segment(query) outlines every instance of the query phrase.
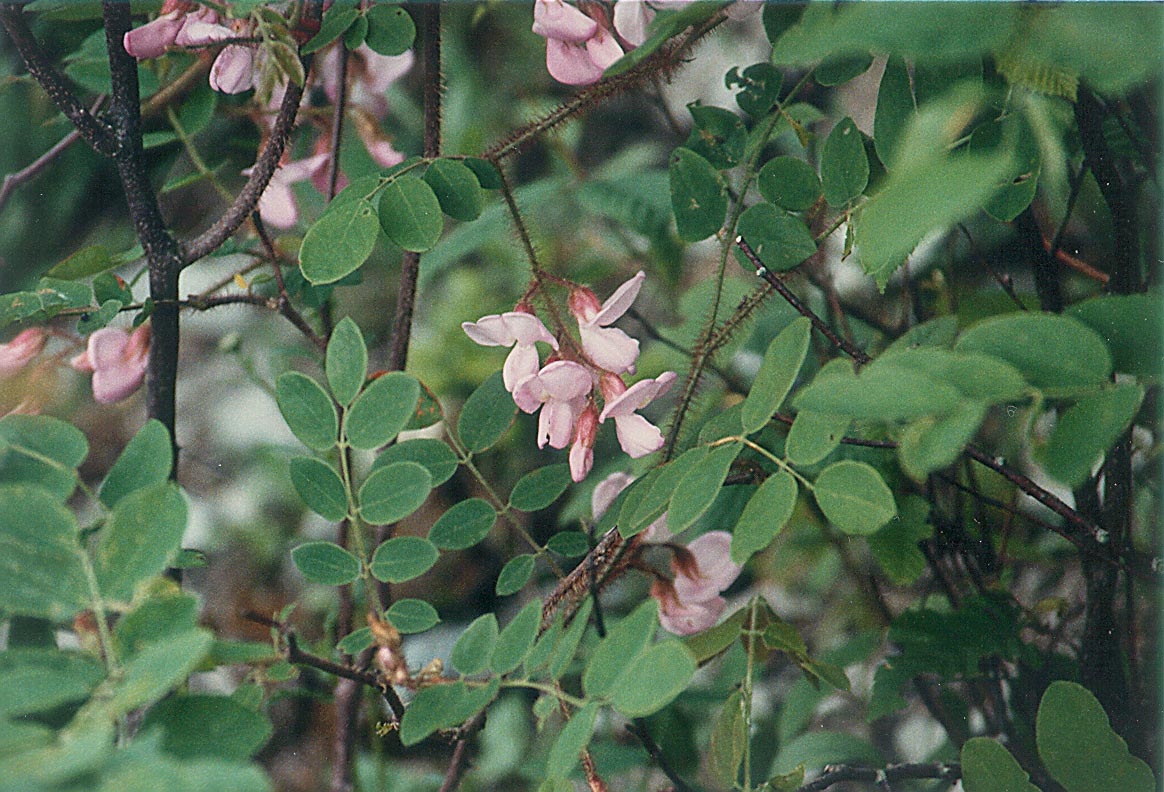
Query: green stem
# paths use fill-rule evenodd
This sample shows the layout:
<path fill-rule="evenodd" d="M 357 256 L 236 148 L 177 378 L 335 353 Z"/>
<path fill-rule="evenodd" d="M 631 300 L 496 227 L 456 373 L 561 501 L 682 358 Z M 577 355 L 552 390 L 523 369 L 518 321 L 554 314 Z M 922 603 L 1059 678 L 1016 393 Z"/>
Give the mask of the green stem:
<path fill-rule="evenodd" d="M 568 704 L 576 708 L 582 708 L 587 704 L 587 700 L 564 693 L 558 686 L 526 680 L 511 680 L 502 682 L 502 687 L 523 688 L 537 690 L 555 697 L 560 701 Z"/>
<path fill-rule="evenodd" d="M 166 106 L 166 112 L 167 120 L 182 144 L 185 152 L 199 174 L 208 178 L 218 194 L 229 204 L 235 198 L 218 179 L 214 171 L 208 167 L 200 155 L 172 107 Z"/>
<path fill-rule="evenodd" d="M 742 684 L 742 704 L 744 712 L 745 736 L 743 755 L 743 766 L 744 788 L 745 792 L 751 792 L 751 763 L 750 740 L 752 724 L 752 712 L 753 684 L 755 649 L 754 643 L 760 637 L 760 632 L 756 630 L 758 598 L 754 596 L 750 602 L 748 629 L 744 632 L 748 636 L 745 674 Z"/>
<path fill-rule="evenodd" d="M 739 442 L 760 454 L 775 464 L 782 470 L 789 473 L 810 491 L 814 490 L 813 483 L 795 470 L 786 460 L 777 457 L 766 449 L 742 436 L 732 436 L 730 437 L 722 438 L 710 444 L 709 447 L 714 447 L 732 442 Z"/>

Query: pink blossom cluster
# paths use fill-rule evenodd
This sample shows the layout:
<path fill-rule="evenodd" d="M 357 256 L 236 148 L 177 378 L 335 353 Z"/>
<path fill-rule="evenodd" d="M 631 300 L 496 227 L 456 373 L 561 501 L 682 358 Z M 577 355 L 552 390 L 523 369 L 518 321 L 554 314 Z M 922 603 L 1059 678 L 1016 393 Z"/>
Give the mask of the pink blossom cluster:
<path fill-rule="evenodd" d="M 671 372 L 627 386 L 621 375 L 634 372 L 640 344 L 612 324 L 628 310 L 641 289 L 646 274 L 640 271 L 602 303 L 588 287 L 574 287 L 567 304 L 578 325 L 582 348 L 578 350 L 572 342 L 567 350 L 534 314 L 530 304 L 522 300 L 513 311 L 461 324 L 468 337 L 480 345 L 513 347 L 503 367 L 503 382 L 521 411 L 531 414 L 539 411 L 538 447 L 570 448 L 569 461 L 573 481 L 582 481 L 593 466 L 593 448 L 599 425 L 612 418 L 621 448 L 634 459 L 661 449 L 664 437 L 658 428 L 636 413 L 672 386 L 677 374 Z M 542 365 L 535 345 L 540 342 L 549 345 L 553 351 Z M 598 397 L 604 404 L 599 410 Z"/>
<path fill-rule="evenodd" d="M 210 86 L 215 90 L 234 95 L 255 88 L 262 50 L 245 40 L 256 32 L 247 20 L 223 19 L 215 9 L 187 0 L 165 0 L 159 17 L 125 34 L 123 45 L 128 53 L 138 58 L 156 58 L 171 48 L 204 47 L 230 41 L 216 57 L 209 75 Z M 348 54 L 345 108 L 370 157 L 381 167 L 392 167 L 404 159 L 380 126 L 389 109 L 385 94 L 389 86 L 410 70 L 415 59 L 411 50 L 397 56 L 383 56 L 364 45 Z M 261 219 L 279 229 L 290 229 L 299 222 L 299 211 L 292 185 L 309 180 L 320 192 L 328 192 L 328 175 L 333 156 L 330 146 L 330 119 L 314 119 L 319 133 L 311 155 L 295 161 L 286 153 L 258 203 Z M 342 40 L 323 51 L 310 75 L 303 102 L 309 101 L 312 86 L 319 86 L 333 103 L 339 99 Z M 255 112 L 255 119 L 265 136 L 270 134 L 273 120 L 286 91 L 285 85 L 276 88 L 267 106 Z M 342 189 L 348 180 L 340 174 L 336 189 Z"/>
<path fill-rule="evenodd" d="M 726 601 L 721 595 L 738 577 L 742 567 L 732 561 L 730 556 L 731 534 L 725 531 L 708 531 L 684 546 L 673 543 L 673 536 L 666 526 L 666 513 L 642 532 L 643 541 L 668 547 L 673 552 L 671 580 L 659 575 L 652 584 L 651 595 L 659 602 L 659 620 L 665 629 L 678 635 L 688 635 L 700 632 L 713 626 L 726 607 Z M 592 512 L 596 521 L 607 510 L 621 492 L 635 480 L 627 473 L 615 473 L 606 478 L 596 486 L 592 496 Z"/>
<path fill-rule="evenodd" d="M 130 396 L 141 386 L 146 373 L 150 343 L 150 329 L 148 323 L 131 332 L 116 328 L 101 328 L 89 336 L 84 350 L 70 361 L 70 366 L 76 370 L 92 374 L 92 389 L 95 401 L 105 404 L 120 401 Z M 22 331 L 6 343 L 0 343 L 0 379 L 7 379 L 30 367 L 45 349 L 51 332 L 42 327 L 32 327 Z M 36 399 L 27 398 L 10 411 L 29 413 L 38 412 L 41 406 Z M 39 371 L 54 367 L 61 357 L 57 356 L 36 367 Z"/>
<path fill-rule="evenodd" d="M 533 31 L 547 40 L 546 60 L 547 70 L 553 78 L 567 85 L 588 85 L 600 79 L 604 71 L 617 61 L 628 51 L 640 46 L 647 39 L 647 29 L 659 7 L 677 8 L 687 5 L 691 0 L 615 0 L 612 10 L 608 3 L 591 0 L 580 0 L 576 6 L 561 0 L 535 0 Z M 739 18 L 758 12 L 763 4 L 756 0 L 740 0 L 725 7 L 728 17 Z"/>

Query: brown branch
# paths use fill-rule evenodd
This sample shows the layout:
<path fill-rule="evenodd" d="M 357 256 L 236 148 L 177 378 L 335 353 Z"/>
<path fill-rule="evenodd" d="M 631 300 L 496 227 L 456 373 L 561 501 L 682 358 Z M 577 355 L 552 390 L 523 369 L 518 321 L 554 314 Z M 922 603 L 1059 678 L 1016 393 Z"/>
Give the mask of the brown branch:
<path fill-rule="evenodd" d="M 271 132 L 251 171 L 251 175 L 233 203 L 210 228 L 183 246 L 182 253 L 183 266 L 187 266 L 217 249 L 242 225 L 253 212 L 275 171 L 285 149 L 294 124 L 304 88 L 289 80 L 279 111 L 275 118 Z M 307 5 L 307 19 L 319 20 L 322 10 L 322 0 L 311 0 Z M 310 71 L 312 55 L 301 58 L 305 75 Z"/>
<path fill-rule="evenodd" d="M 928 764 L 914 763 L 890 765 L 882 769 L 877 768 L 842 766 L 826 766 L 822 774 L 816 779 L 797 788 L 796 792 L 821 792 L 838 783 L 853 781 L 862 781 L 877 784 L 881 789 L 885 789 L 887 784 L 900 780 L 917 779 L 935 779 L 954 781 L 961 778 L 961 765 L 954 763 L 949 764 L 933 763 Z"/>
<path fill-rule="evenodd" d="M 440 788 L 438 792 L 454 792 L 468 766 L 468 747 L 472 738 L 485 724 L 485 711 L 481 711 L 458 730 L 458 736 L 450 762 Z"/>
<path fill-rule="evenodd" d="M 733 242 L 744 254 L 756 269 L 756 274 L 768 283 L 799 313 L 809 319 L 813 326 L 827 338 L 835 346 L 843 351 L 861 365 L 868 364 L 872 360 L 867 354 L 845 339 L 836 334 L 824 321 L 798 299 L 783 283 L 781 279 L 767 269 L 753 249 L 740 235 Z"/>
<path fill-rule="evenodd" d="M 287 319 L 309 339 L 316 347 L 322 351 L 326 350 L 327 340 L 315 332 L 292 303 L 288 294 L 283 276 L 279 254 L 266 230 L 259 213 L 255 211 L 250 219 L 270 259 L 274 277 L 279 296 L 277 301 L 276 310 Z"/>
<path fill-rule="evenodd" d="M 72 90 L 65 79 L 50 61 L 47 54 L 36 40 L 28 27 L 23 15 L 22 4 L 14 3 L 0 3 L 0 21 L 15 45 L 28 71 L 58 108 L 70 121 L 84 140 L 98 152 L 107 156 L 113 156 L 118 146 L 113 129 L 86 109 Z"/>
<path fill-rule="evenodd" d="M 346 46 L 341 41 L 339 45 L 339 72 L 337 84 L 337 95 L 333 112 L 330 143 L 331 161 L 329 165 L 327 198 L 329 202 L 336 196 L 340 167 L 340 152 L 343 132 L 347 98 L 347 79 L 350 54 Z"/>
<path fill-rule="evenodd" d="M 17 187 L 34 178 L 60 156 L 75 142 L 82 137 L 80 132 L 75 128 L 43 154 L 23 169 L 7 174 L 0 185 L 0 212 Z M 96 100 L 90 111 L 95 114 L 107 97 L 103 95 Z"/>

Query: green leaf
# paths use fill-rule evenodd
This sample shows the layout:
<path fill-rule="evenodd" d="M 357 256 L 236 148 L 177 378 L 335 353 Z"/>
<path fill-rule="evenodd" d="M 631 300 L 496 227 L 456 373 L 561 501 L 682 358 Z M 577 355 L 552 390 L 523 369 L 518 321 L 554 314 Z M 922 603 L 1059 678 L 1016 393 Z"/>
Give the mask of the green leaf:
<path fill-rule="evenodd" d="M 705 158 L 685 148 L 677 148 L 673 153 L 669 170 L 670 180 L 671 200 L 680 239 L 690 242 L 702 240 L 718 231 L 723 224 L 727 209 L 727 198 L 724 183 L 719 173 Z"/>
<path fill-rule="evenodd" d="M 726 788 L 732 788 L 736 783 L 748 737 L 744 714 L 742 693 L 736 689 L 728 696 L 712 728 L 709 751 L 709 769 L 720 786 Z"/>
<path fill-rule="evenodd" d="M 83 312 L 77 321 L 77 332 L 82 335 L 87 335 L 108 325 L 120 312 L 123 305 L 122 301 L 110 299 L 102 303 L 96 312 Z"/>
<path fill-rule="evenodd" d="M 516 412 L 516 407 L 510 394 L 506 391 L 502 377 L 502 372 L 498 371 L 485 380 L 467 399 L 462 409 L 457 425 L 458 435 L 468 451 L 475 453 L 483 451 L 495 444 L 508 429 Z"/>
<path fill-rule="evenodd" d="M 345 32 L 343 36 L 344 42 L 344 47 L 350 51 L 353 51 L 361 47 L 365 42 L 369 27 L 369 23 L 366 14 L 359 16 Z"/>
<path fill-rule="evenodd" d="M 732 463 L 742 448 L 742 443 L 734 442 L 713 449 L 680 480 L 670 501 L 667 519 L 667 528 L 677 534 L 694 524 L 710 507 L 718 495 Z"/>
<path fill-rule="evenodd" d="M 161 422 L 151 418 L 126 446 L 109 472 L 99 491 L 100 500 L 108 507 L 112 507 L 127 494 L 146 487 L 166 481 L 172 469 L 172 450 L 169 433 Z"/>
<path fill-rule="evenodd" d="M 433 487 L 439 486 L 449 480 L 456 470 L 458 463 L 456 456 L 445 441 L 430 438 L 420 438 L 394 444 L 384 449 L 373 463 L 372 471 L 397 462 L 410 461 L 423 465 L 430 472 Z"/>
<path fill-rule="evenodd" d="M 431 248 L 439 241 L 443 228 L 443 221 L 440 204 L 431 187 L 423 180 L 411 175 L 401 175 L 386 185 L 382 191 L 378 210 L 381 227 L 388 238 L 406 251 L 422 252 Z"/>
<path fill-rule="evenodd" d="M 470 686 L 461 681 L 450 684 L 438 684 L 423 688 L 416 695 L 406 710 L 400 726 L 400 740 L 405 747 L 415 745 L 435 731 L 456 727 L 486 707 L 495 698 L 500 686 L 500 680 L 495 678 L 485 686 Z"/>
<path fill-rule="evenodd" d="M 829 87 L 843 84 L 866 72 L 872 64 L 872 55 L 868 52 L 852 54 L 843 54 L 830 57 L 816 67 L 813 73 L 813 77 L 820 85 Z"/>
<path fill-rule="evenodd" d="M 1151 792 L 1156 789 L 1156 781 L 1148 764 L 1130 754 L 1124 741 L 1111 727 L 1108 717 L 1097 699 L 1085 688 L 1072 682 L 1055 681 L 1047 689 L 1040 703 L 1036 719 L 1036 739 L 1039 755 L 1051 776 L 1069 792 L 1098 792 L 1117 789 L 1123 792 Z"/>
<path fill-rule="evenodd" d="M 736 101 L 740 108 L 754 118 L 758 118 L 768 113 L 777 102 L 783 82 L 783 74 L 769 63 L 761 62 L 747 67 L 740 73 L 734 66 L 725 77 L 725 84 L 729 89 L 738 84 L 742 89 L 736 96 Z"/>
<path fill-rule="evenodd" d="M 918 579 L 927 568 L 926 557 L 917 544 L 933 536 L 933 526 L 929 524 L 929 506 L 923 499 L 913 495 L 906 495 L 897 516 L 875 533 L 867 537 L 870 550 L 890 581 L 899 586 L 909 585 Z"/>
<path fill-rule="evenodd" d="M 271 737 L 274 728 L 264 715 L 244 706 L 231 697 L 218 695 L 191 694 L 167 698 L 148 711 L 141 725 L 142 734 L 146 734 L 152 729 L 159 729 L 162 735 L 161 747 L 170 754 L 183 759 L 203 758 L 225 760 L 245 760 L 255 755 Z"/>
<path fill-rule="evenodd" d="M 373 555 L 370 569 L 373 576 L 380 581 L 392 583 L 400 583 L 422 575 L 434 565 L 439 556 L 439 551 L 431 542 L 424 538 L 413 536 L 401 536 L 387 540 L 378 547 Z"/>
<path fill-rule="evenodd" d="M 791 215 L 769 203 L 758 203 L 748 208 L 741 216 L 737 225 L 737 231 L 753 249 L 760 261 L 769 269 L 775 271 L 786 271 L 794 268 L 816 252 L 816 244 L 804 221 Z M 754 268 L 741 251 L 737 251 L 737 261 L 748 271 Z"/>
<path fill-rule="evenodd" d="M 316 451 L 327 450 L 336 444 L 339 425 L 338 416 L 331 398 L 319 384 L 309 377 L 298 372 L 285 372 L 276 380 L 276 397 L 279 409 L 290 429 L 303 444 Z"/>
<path fill-rule="evenodd" d="M 694 119 L 694 127 L 683 147 L 706 159 L 714 168 L 725 169 L 737 165 L 744 153 L 746 138 L 746 132 L 739 116 L 725 108 L 703 106 L 697 103 L 688 104 L 688 109 Z"/>
<path fill-rule="evenodd" d="M 417 599 L 402 599 L 393 603 L 385 613 L 386 617 L 401 634 L 413 634 L 423 632 L 431 628 L 440 622 L 439 614 L 431 604 L 425 601 Z"/>
<path fill-rule="evenodd" d="M 1139 410 L 1145 393 L 1141 385 L 1127 383 L 1082 398 L 1062 413 L 1050 437 L 1042 459 L 1046 474 L 1074 489 L 1084 483 L 1098 459 L 1107 452 L 1128 427 Z"/>
<path fill-rule="evenodd" d="M 0 653 L 0 714 L 7 718 L 50 711 L 62 705 L 86 699 L 106 676 L 103 666 L 97 659 L 79 652 L 66 652 L 54 649 L 10 649 Z"/>
<path fill-rule="evenodd" d="M 820 179 L 813 167 L 802 159 L 790 156 L 780 156 L 768 161 L 757 175 L 757 188 L 766 200 L 778 206 L 791 211 L 806 211 L 816 204 L 822 194 L 822 187 Z"/>
<path fill-rule="evenodd" d="M 113 256 L 108 249 L 101 245 L 91 245 L 76 251 L 50 269 L 45 275 L 49 277 L 64 280 L 75 280 L 99 274 L 119 265 L 121 261 Z"/>
<path fill-rule="evenodd" d="M 539 468 L 524 475 L 515 485 L 511 493 L 509 503 L 512 508 L 527 512 L 532 512 L 549 507 L 569 486 L 571 479 L 568 464 L 557 464 Z"/>
<path fill-rule="evenodd" d="M 334 328 L 326 350 L 325 371 L 328 383 L 335 398 L 341 405 L 348 405 L 355 399 L 366 379 L 368 356 L 364 340 L 358 325 L 349 317 L 345 317 Z"/>
<path fill-rule="evenodd" d="M 420 384 L 412 375 L 401 372 L 390 372 L 379 377 L 361 393 L 348 411 L 343 427 L 348 441 L 356 449 L 373 449 L 388 443 L 406 426 L 415 413 L 420 395 Z"/>
<path fill-rule="evenodd" d="M 71 425 L 53 417 L 10 414 L 0 419 L 0 480 L 6 484 L 29 483 L 44 489 L 63 499 L 69 496 L 75 488 L 77 480 L 76 469 L 88 455 L 88 444 L 84 434 Z"/>
<path fill-rule="evenodd" d="M 330 203 L 322 215 L 307 231 L 299 250 L 299 263 L 304 278 L 310 283 L 316 285 L 335 283 L 355 271 L 371 256 L 379 233 L 379 225 L 375 205 L 364 197 L 374 193 L 379 182 L 375 176 L 355 180 Z"/>
<path fill-rule="evenodd" d="M 487 668 L 499 635 L 499 629 L 496 617 L 492 612 L 476 618 L 458 639 L 451 652 L 450 660 L 454 668 L 464 675 L 477 674 Z"/>
<path fill-rule="evenodd" d="M 482 541 L 490 532 L 496 520 L 497 512 L 491 504 L 481 498 L 470 498 L 456 504 L 443 513 L 429 530 L 428 537 L 433 544 L 444 550 L 464 550 Z"/>
<path fill-rule="evenodd" d="M 660 517 L 666 509 L 681 480 L 709 454 L 708 446 L 697 446 L 686 451 L 676 459 L 662 466 L 657 473 L 651 473 L 641 479 L 643 485 L 651 485 L 641 495 L 635 490 L 635 498 L 625 498 L 619 516 L 618 525 L 620 533 L 624 538 L 629 538 L 645 529 Z"/>
<path fill-rule="evenodd" d="M 593 598 L 587 598 L 579 609 L 570 623 L 563 631 L 549 658 L 549 666 L 550 678 L 556 680 L 560 678 L 570 666 L 578 647 L 588 625 L 593 603 Z"/>
<path fill-rule="evenodd" d="M 1053 392 L 1070 392 L 1097 386 L 1106 382 L 1112 370 L 1112 357 L 1105 343 L 1095 332 L 1077 319 L 1062 315 L 1028 311 L 992 317 L 977 323 L 961 334 L 954 347 L 957 352 L 977 352 L 1001 358 L 1016 367 L 1034 387 Z"/>
<path fill-rule="evenodd" d="M 582 677 L 583 689 L 587 697 L 603 698 L 611 695 L 628 670 L 650 643 L 658 625 L 658 607 L 655 599 L 648 599 L 610 629 L 608 621 L 608 632 L 592 653 Z"/>
<path fill-rule="evenodd" d="M 321 49 L 337 39 L 353 24 L 360 15 L 358 10 L 344 5 L 337 4 L 325 14 L 318 33 L 302 46 L 301 54 L 305 55 L 313 53 Z"/>
<path fill-rule="evenodd" d="M 105 704 L 105 709 L 113 715 L 124 715 L 135 709 L 159 700 L 184 681 L 202 661 L 212 643 L 212 637 L 208 630 L 191 629 L 145 645 L 132 659 L 122 667 L 122 675 L 117 685 L 112 688 L 112 696 Z"/>
<path fill-rule="evenodd" d="M 1039 792 L 1038 788 L 1029 782 L 1029 776 L 1008 750 L 991 738 L 977 737 L 966 741 L 961 748 L 962 784 L 966 792 Z"/>
<path fill-rule="evenodd" d="M 786 471 L 782 470 L 767 478 L 750 498 L 733 531 L 731 546 L 731 559 L 741 565 L 753 554 L 767 547 L 788 522 L 796 506 L 798 486 L 792 475 Z"/>
<path fill-rule="evenodd" d="M 1164 302 L 1158 292 L 1144 294 L 1124 295 L 1107 295 L 1083 301 L 1068 307 L 1065 314 L 1081 321 L 1103 338 L 1112 354 L 1115 371 L 1132 374 L 1142 379 L 1157 383 L 1161 380 L 1161 361 L 1164 357 Z"/>
<path fill-rule="evenodd" d="M 918 369 L 897 364 L 890 358 L 882 358 L 865 367 L 858 376 L 817 376 L 811 384 L 799 391 L 793 401 L 796 408 L 836 416 L 887 422 L 910 419 L 921 416 L 947 413 L 962 404 L 963 396 L 954 386 L 937 381 Z"/>
<path fill-rule="evenodd" d="M 473 172 L 482 188 L 490 190 L 500 189 L 503 185 L 501 175 L 496 166 L 490 161 L 477 157 L 466 157 L 462 162 Z"/>
<path fill-rule="evenodd" d="M 1030 394 L 1030 387 L 1019 371 L 1000 358 L 976 353 L 959 352 L 933 347 L 921 347 L 888 352 L 880 357 L 877 365 L 906 366 L 914 369 L 937 381 L 952 385 L 967 399 L 991 404 L 1023 400 Z"/>
<path fill-rule="evenodd" d="M 70 308 L 84 308 L 93 304 L 93 292 L 87 284 L 44 277 L 38 284 L 35 291 L 24 291 L 0 295 L 0 329 L 16 321 L 40 322 L 57 315 L 63 310 Z"/>
<path fill-rule="evenodd" d="M 876 748 L 865 739 L 843 733 L 823 731 L 812 731 L 800 735 L 780 747 L 770 771 L 775 774 L 782 774 L 796 771 L 799 765 L 819 767 L 829 764 L 848 764 L 883 766 L 885 761 Z"/>
<path fill-rule="evenodd" d="M 823 145 L 821 156 L 821 178 L 824 196 L 829 205 L 835 208 L 842 208 L 861 194 L 867 185 L 870 171 L 861 133 L 851 118 L 846 117 L 834 127 Z"/>
<path fill-rule="evenodd" d="M 851 419 L 846 416 L 836 416 L 802 409 L 796 416 L 790 429 L 785 444 L 785 453 L 789 462 L 799 466 L 813 465 L 825 459 L 840 443 L 851 423 Z"/>
<path fill-rule="evenodd" d="M 899 459 L 905 472 L 916 480 L 923 481 L 929 473 L 946 468 L 955 461 L 975 435 L 986 414 L 986 405 L 980 402 L 966 401 L 949 413 L 941 416 L 927 416 L 914 420 L 902 432 L 897 451 Z"/>
<path fill-rule="evenodd" d="M 749 434 L 760 431 L 766 426 L 789 392 L 807 355 L 811 334 L 811 323 L 807 318 L 799 317 L 794 320 L 771 341 L 765 353 L 763 361 L 742 408 L 741 423 L 745 433 Z"/>
<path fill-rule="evenodd" d="M 885 168 L 891 171 L 896 165 L 896 155 L 899 144 L 916 111 L 908 70 L 904 60 L 896 55 L 889 58 L 879 86 L 874 124 L 874 143 L 877 154 Z"/>
<path fill-rule="evenodd" d="M 290 478 L 296 492 L 305 505 L 324 518 L 333 522 L 341 520 L 348 516 L 348 506 L 346 490 L 339 476 L 331 466 L 317 458 L 304 456 L 293 458 L 290 462 Z"/>
<path fill-rule="evenodd" d="M 123 658 L 136 654 L 147 645 L 196 628 L 198 612 L 198 601 L 193 596 L 175 592 L 171 589 L 166 593 L 149 597 L 117 622 L 114 629 L 114 637 Z"/>
<path fill-rule="evenodd" d="M 365 627 L 353 631 L 339 641 L 336 646 L 336 650 L 343 654 L 351 656 L 355 656 L 374 645 L 375 640 L 369 627 Z"/>
<path fill-rule="evenodd" d="M 1011 222 L 1029 206 L 1035 195 L 1041 168 L 1039 146 L 1034 134 L 1023 118 L 1022 113 L 1008 115 L 999 120 L 989 120 L 978 126 L 971 135 L 968 145 L 969 152 L 989 152 L 1002 149 L 1013 152 L 1010 166 L 997 184 L 994 193 L 982 206 L 989 215 L 1002 222 Z"/>
<path fill-rule="evenodd" d="M 562 636 L 562 622 L 560 618 L 555 618 L 540 634 L 524 662 L 524 673 L 526 677 L 532 677 L 539 671 L 548 665 L 553 651 Z"/>
<path fill-rule="evenodd" d="M 99 534 L 94 553 L 94 568 L 103 597 L 118 600 L 131 600 L 137 584 L 162 572 L 179 547 L 186 525 L 187 510 L 185 500 L 176 484 L 167 481 L 130 493 L 118 501 L 107 524 Z"/>
<path fill-rule="evenodd" d="M 520 666 L 532 648 L 541 621 L 542 607 L 541 601 L 535 599 L 527 604 L 500 633 L 489 662 L 491 671 L 500 675 L 507 674 Z"/>
<path fill-rule="evenodd" d="M 374 5 L 366 13 L 369 25 L 366 41 L 368 47 L 379 54 L 391 56 L 402 54 L 412 46 L 416 33 L 415 25 L 410 15 L 401 6 L 389 5 Z"/>
<path fill-rule="evenodd" d="M 423 504 L 432 488 L 431 476 L 426 468 L 414 462 L 405 461 L 391 464 L 378 469 L 367 478 L 358 493 L 359 511 L 364 520 L 373 525 L 384 525 L 394 523 L 413 513 Z"/>
<path fill-rule="evenodd" d="M 587 747 L 592 735 L 599 708 L 598 703 L 592 702 L 573 714 L 555 740 L 546 762 L 546 779 L 567 779 L 576 766 L 582 751 Z"/>
<path fill-rule="evenodd" d="M 681 642 L 672 637 L 659 643 L 651 645 L 636 658 L 615 683 L 611 693 L 613 706 L 620 713 L 628 718 L 641 717 L 652 714 L 667 705 L 686 689 L 696 670 L 695 660 Z"/>
<path fill-rule="evenodd" d="M 814 496 L 826 518 L 844 532 L 851 534 L 869 534 L 875 532 L 889 521 L 897 512 L 893 495 L 877 471 L 867 464 L 850 460 L 842 460 L 825 468 L 814 482 Z"/>
<path fill-rule="evenodd" d="M 702 632 L 692 635 L 686 636 L 683 641 L 688 650 L 695 658 L 699 665 L 703 665 L 709 660 L 721 654 L 739 638 L 749 614 L 749 609 L 745 607 L 736 611 L 721 623 Z"/>
<path fill-rule="evenodd" d="M 334 543 L 325 541 L 303 543 L 292 550 L 291 555 L 294 564 L 309 581 L 329 586 L 337 586 L 349 584 L 359 578 L 361 567 L 359 559 L 345 549 Z"/>
<path fill-rule="evenodd" d="M 562 531 L 552 536 L 547 542 L 546 548 L 567 558 L 580 557 L 586 554 L 590 548 L 586 534 L 578 531 Z"/>
<path fill-rule="evenodd" d="M 504 566 L 499 574 L 495 587 L 495 591 L 498 596 L 508 596 L 514 594 L 526 585 L 532 575 L 535 566 L 536 556 L 528 554 L 523 554 L 510 559 Z"/>
<path fill-rule="evenodd" d="M 480 185 L 474 173 L 461 161 L 450 159 L 438 159 L 431 164 L 424 175 L 424 181 L 431 187 L 439 202 L 443 212 L 453 218 L 464 221 L 472 221 L 480 215 L 484 203 Z"/>

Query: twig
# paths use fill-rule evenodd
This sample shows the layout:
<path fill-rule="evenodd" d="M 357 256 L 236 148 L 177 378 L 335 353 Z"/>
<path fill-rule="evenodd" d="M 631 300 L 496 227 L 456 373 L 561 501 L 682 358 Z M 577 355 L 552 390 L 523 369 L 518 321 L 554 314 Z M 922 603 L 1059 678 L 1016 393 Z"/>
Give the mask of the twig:
<path fill-rule="evenodd" d="M 454 792 L 469 764 L 468 757 L 468 747 L 471 739 L 485 724 L 486 720 L 485 711 L 481 711 L 459 729 L 457 739 L 452 756 L 439 792 Z"/>
<path fill-rule="evenodd" d="M 292 129 L 303 93 L 303 87 L 290 81 L 288 85 L 265 146 L 258 156 L 247 182 L 234 201 L 218 221 L 197 237 L 184 245 L 182 251 L 183 266 L 187 266 L 212 252 L 224 243 L 253 212 L 261 196 L 278 166 Z M 318 20 L 322 12 L 322 0 L 311 0 L 307 5 L 307 19 Z M 302 57 L 305 75 L 310 69 L 312 56 Z"/>
<path fill-rule="evenodd" d="M 331 161 L 329 165 L 327 198 L 329 202 L 336 195 L 340 166 L 340 149 L 342 142 L 342 138 L 347 97 L 347 78 L 350 55 L 346 46 L 341 44 L 339 48 L 339 72 L 337 86 L 337 95 L 333 112 L 330 144 L 331 150 Z"/>
<path fill-rule="evenodd" d="M 958 223 L 957 226 L 969 243 L 974 254 L 983 266 L 1020 310 L 1027 311 L 1027 307 L 1022 301 L 1014 290 L 1013 281 L 1009 274 L 1001 274 L 993 267 L 989 261 L 979 250 L 977 244 L 964 223 Z"/>
<path fill-rule="evenodd" d="M 72 123 L 82 138 L 99 153 L 113 157 L 118 147 L 118 143 L 110 126 L 87 110 L 52 63 L 29 29 L 23 15 L 22 3 L 1 3 L 0 8 L 0 20 L 21 56 L 29 73 L 38 83 L 57 107 Z"/>
<path fill-rule="evenodd" d="M 315 332 L 292 303 L 287 292 L 282 272 L 280 257 L 264 225 L 258 212 L 254 212 L 251 217 L 252 223 L 270 259 L 274 277 L 279 296 L 276 310 L 287 319 L 307 337 L 309 341 L 322 351 L 327 348 L 327 340 Z"/>
<path fill-rule="evenodd" d="M 34 178 L 81 137 L 80 132 L 75 128 L 43 154 L 23 169 L 7 174 L 0 185 L 0 212 L 17 187 Z M 106 98 L 104 95 L 97 99 L 90 112 L 95 113 Z"/>
<path fill-rule="evenodd" d="M 756 269 L 756 274 L 768 283 L 799 313 L 809 319 L 815 328 L 824 335 L 835 346 L 843 351 L 861 365 L 868 364 L 872 360 L 867 354 L 851 343 L 837 335 L 824 321 L 798 299 L 760 260 L 753 249 L 741 236 L 737 236 L 733 242 L 744 254 Z"/>
<path fill-rule="evenodd" d="M 645 729 L 641 727 L 639 718 L 633 722 L 626 725 L 626 731 L 639 740 L 648 754 L 672 783 L 678 792 L 695 792 L 695 788 L 689 784 L 671 768 L 660 747 Z"/>
<path fill-rule="evenodd" d="M 954 763 L 949 764 L 935 763 L 926 764 L 918 763 L 890 765 L 882 769 L 876 768 L 841 766 L 826 766 L 821 776 L 797 788 L 796 792 L 821 792 L 836 784 L 849 781 L 863 781 L 878 784 L 880 789 L 887 789 L 885 785 L 895 781 L 911 779 L 936 779 L 954 781 L 961 778 L 961 765 Z"/>

